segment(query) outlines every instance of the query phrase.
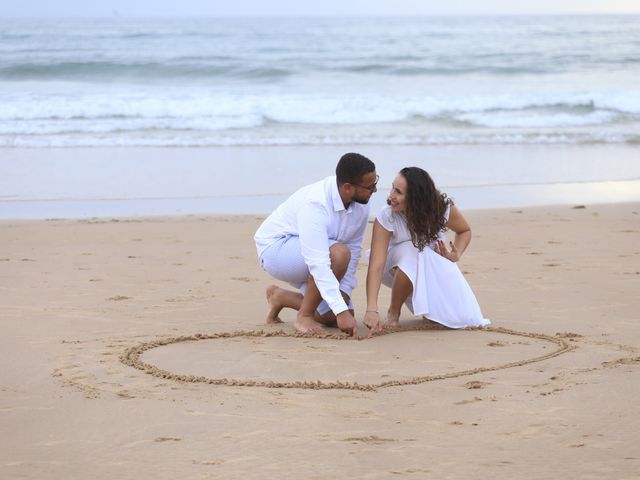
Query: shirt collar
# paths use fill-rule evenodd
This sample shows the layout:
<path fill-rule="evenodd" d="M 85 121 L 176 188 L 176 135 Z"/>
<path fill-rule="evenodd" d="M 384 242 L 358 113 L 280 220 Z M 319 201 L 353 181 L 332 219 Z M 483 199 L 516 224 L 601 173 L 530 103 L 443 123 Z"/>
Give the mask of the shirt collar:
<path fill-rule="evenodd" d="M 338 212 L 341 211 L 345 211 L 350 214 L 352 205 L 347 208 L 345 208 L 342 200 L 340 196 L 337 184 L 337 179 L 334 175 L 331 179 L 331 195 L 333 203 L 334 211 Z"/>

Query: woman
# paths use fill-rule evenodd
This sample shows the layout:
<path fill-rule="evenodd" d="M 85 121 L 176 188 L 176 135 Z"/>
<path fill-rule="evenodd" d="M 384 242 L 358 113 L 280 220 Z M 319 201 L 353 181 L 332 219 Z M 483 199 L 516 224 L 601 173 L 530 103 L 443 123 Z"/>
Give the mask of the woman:
<path fill-rule="evenodd" d="M 422 315 L 431 320 L 451 328 L 489 325 L 489 321 L 483 318 L 477 300 L 456 264 L 470 243 L 471 230 L 463 215 L 446 195 L 439 193 L 427 171 L 416 167 L 409 167 L 401 170 L 393 182 L 387 206 L 377 215 L 374 226 L 366 284 L 367 306 L 364 323 L 370 330 L 369 336 L 382 330 L 377 301 L 381 282 L 392 288 L 391 301 L 387 314 L 385 327 L 395 328 L 399 325 L 401 307 L 404 302 L 414 315 Z M 450 249 L 445 245 L 445 232 L 448 228 L 455 233 L 455 240 L 449 243 Z"/>

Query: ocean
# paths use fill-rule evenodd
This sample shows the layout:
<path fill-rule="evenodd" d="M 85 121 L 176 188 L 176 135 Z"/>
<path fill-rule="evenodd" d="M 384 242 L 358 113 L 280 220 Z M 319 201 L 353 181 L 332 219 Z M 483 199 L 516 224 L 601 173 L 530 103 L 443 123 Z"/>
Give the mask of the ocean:
<path fill-rule="evenodd" d="M 428 169 L 440 187 L 459 200 L 465 209 L 540 205 L 640 201 L 640 16 L 600 16 L 518 16 L 484 17 L 104 19 L 0 20 L 0 218 L 39 218 L 218 213 L 267 213 L 295 189 L 331 173 L 340 155 L 348 150 L 361 152 L 373 158 L 381 175 L 380 193 L 375 196 L 373 210 L 384 204 L 385 192 L 398 169 L 413 164 Z"/>
<path fill-rule="evenodd" d="M 0 20 L 0 147 L 206 146 L 313 145 L 636 144 L 640 143 L 640 16 L 543 16 L 531 17 L 305 18 L 204 19 Z"/>

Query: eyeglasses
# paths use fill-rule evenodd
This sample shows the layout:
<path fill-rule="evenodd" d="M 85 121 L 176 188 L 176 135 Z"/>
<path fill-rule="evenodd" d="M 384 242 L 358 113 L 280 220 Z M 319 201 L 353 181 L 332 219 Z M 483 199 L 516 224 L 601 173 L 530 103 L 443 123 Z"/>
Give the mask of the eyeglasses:
<path fill-rule="evenodd" d="M 353 183 L 350 182 L 352 185 L 360 187 L 370 191 L 370 192 L 374 192 L 377 191 L 377 184 L 379 180 L 379 175 L 376 175 L 376 179 L 374 183 L 368 186 L 362 185 L 361 184 Z"/>

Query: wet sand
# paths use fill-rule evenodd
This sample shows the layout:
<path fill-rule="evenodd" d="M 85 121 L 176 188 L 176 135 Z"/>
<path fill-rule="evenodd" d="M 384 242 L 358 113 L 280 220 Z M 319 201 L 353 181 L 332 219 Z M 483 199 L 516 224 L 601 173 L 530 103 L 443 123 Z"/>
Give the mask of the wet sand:
<path fill-rule="evenodd" d="M 475 233 L 472 243 L 460 264 L 494 330 L 455 331 L 432 328 L 390 334 L 359 342 L 339 339 L 335 330 L 328 339 L 297 337 L 292 330 L 293 311 L 283 312 L 283 326 L 264 326 L 266 274 L 259 268 L 251 238 L 262 216 L 197 216 L 90 220 L 0 221 L 0 431 L 0 477 L 5 478 L 374 478 L 576 478 L 639 479 L 640 453 L 636 440 L 640 416 L 640 331 L 637 326 L 640 284 L 640 203 L 619 204 L 465 211 Z M 365 265 L 361 265 L 354 297 L 357 313 L 364 305 Z M 401 322 L 409 328 L 422 326 L 404 310 Z M 380 305 L 388 305 L 388 290 L 383 290 Z"/>
<path fill-rule="evenodd" d="M 456 200 L 464 209 L 513 208 L 536 206 L 640 202 L 640 178 L 639 149 L 637 145 L 562 145 L 377 145 L 244 147 L 192 148 L 20 148 L 0 150 L 0 220 L 25 219 L 115 217 L 232 214 L 268 214 L 297 189 L 314 180 L 333 174 L 337 161 L 345 152 L 354 151 L 366 155 L 374 161 L 380 177 L 378 194 L 372 197 L 372 211 L 377 211 L 384 205 L 392 180 L 401 168 L 413 165 L 426 169 L 440 189 Z"/>

